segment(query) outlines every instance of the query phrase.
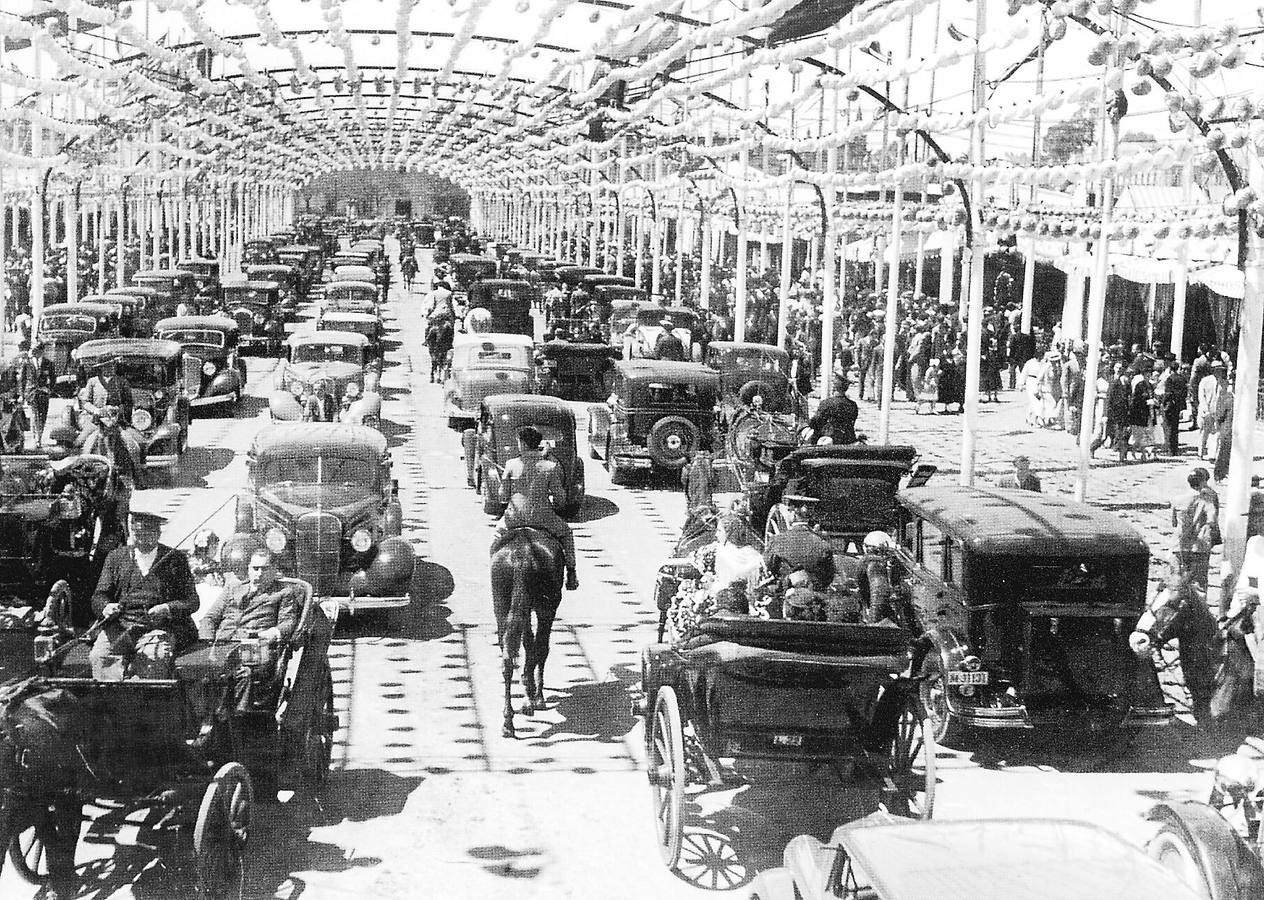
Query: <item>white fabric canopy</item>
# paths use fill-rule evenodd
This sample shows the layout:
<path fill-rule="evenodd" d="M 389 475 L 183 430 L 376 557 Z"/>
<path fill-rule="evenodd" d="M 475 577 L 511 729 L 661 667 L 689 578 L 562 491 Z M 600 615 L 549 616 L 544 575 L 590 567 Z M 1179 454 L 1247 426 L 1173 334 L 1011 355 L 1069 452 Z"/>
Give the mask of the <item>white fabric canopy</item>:
<path fill-rule="evenodd" d="M 1245 291 L 1245 280 L 1243 271 L 1235 266 L 1225 264 L 1212 267 L 1189 273 L 1189 279 L 1191 283 L 1202 284 L 1219 294 L 1233 299 L 1243 299 Z"/>

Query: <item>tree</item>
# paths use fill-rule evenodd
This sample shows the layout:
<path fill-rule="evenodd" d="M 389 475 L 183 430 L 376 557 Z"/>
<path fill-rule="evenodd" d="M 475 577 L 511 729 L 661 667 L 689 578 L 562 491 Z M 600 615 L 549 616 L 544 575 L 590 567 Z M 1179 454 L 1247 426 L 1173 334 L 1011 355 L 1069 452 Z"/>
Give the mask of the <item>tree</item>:
<path fill-rule="evenodd" d="M 1095 139 L 1096 126 L 1094 121 L 1086 116 L 1080 115 L 1052 124 L 1045 132 L 1043 144 L 1044 159 L 1040 161 L 1045 164 L 1060 165 L 1067 163 L 1076 153 L 1093 143 Z"/>

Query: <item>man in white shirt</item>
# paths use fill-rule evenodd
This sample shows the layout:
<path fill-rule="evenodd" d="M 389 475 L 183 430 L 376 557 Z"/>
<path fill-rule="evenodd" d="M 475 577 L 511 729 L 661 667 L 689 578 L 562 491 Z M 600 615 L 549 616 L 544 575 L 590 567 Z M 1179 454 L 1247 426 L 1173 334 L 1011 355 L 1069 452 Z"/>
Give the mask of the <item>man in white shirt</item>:
<path fill-rule="evenodd" d="M 1202 378 L 1198 385 L 1198 407 L 1200 430 L 1199 457 L 1206 460 L 1208 451 L 1208 438 L 1213 434 L 1219 434 L 1224 423 L 1232 414 L 1232 395 L 1227 384 L 1227 369 L 1223 362 L 1216 361 L 1212 364 L 1210 373 Z"/>

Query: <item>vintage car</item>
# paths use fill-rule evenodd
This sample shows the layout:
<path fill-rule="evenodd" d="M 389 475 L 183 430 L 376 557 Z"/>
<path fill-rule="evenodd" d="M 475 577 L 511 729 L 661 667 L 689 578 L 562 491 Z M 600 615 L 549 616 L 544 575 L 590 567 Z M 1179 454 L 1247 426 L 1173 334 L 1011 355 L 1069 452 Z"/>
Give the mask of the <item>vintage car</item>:
<path fill-rule="evenodd" d="M 120 308 L 117 303 L 80 302 L 71 304 L 55 304 L 44 307 L 39 324 L 37 337 L 45 346 L 46 357 L 52 362 L 57 376 L 55 394 L 61 397 L 71 397 L 78 388 L 78 373 L 73 357 L 74 351 L 85 342 L 93 339 L 119 335 Z"/>
<path fill-rule="evenodd" d="M 380 308 L 380 293 L 376 285 L 371 282 L 355 280 L 339 280 L 325 284 L 319 305 L 324 308 L 371 313 L 377 313 Z"/>
<path fill-rule="evenodd" d="M 456 336 L 451 354 L 450 372 L 444 387 L 444 412 L 451 428 L 463 428 L 475 421 L 481 403 L 487 395 L 502 393 L 535 393 L 533 342 L 528 336 L 510 334 L 480 333 Z"/>
<path fill-rule="evenodd" d="M 604 344 L 582 343 L 554 340 L 538 346 L 535 353 L 539 391 L 566 400 L 600 402 L 609 396 L 613 388 L 615 362 L 622 357 L 618 349 Z"/>
<path fill-rule="evenodd" d="M 115 306 L 118 310 L 119 334 L 125 337 L 146 337 L 152 329 L 152 322 L 149 318 L 148 300 L 144 297 L 128 293 L 118 293 L 116 294 L 90 294 L 80 299 L 79 303 L 96 303 Z"/>
<path fill-rule="evenodd" d="M 133 408 L 130 422 L 123 423 L 138 443 L 147 469 L 157 469 L 174 478 L 187 445 L 191 417 L 184 376 L 183 350 L 175 341 L 146 338 L 114 338 L 88 341 L 80 345 L 74 355 L 78 370 L 78 382 L 84 385 L 105 362 L 115 362 L 120 377 L 129 384 L 133 397 Z M 77 410 L 71 409 L 72 426 L 80 430 L 84 425 Z"/>
<path fill-rule="evenodd" d="M 336 280 L 334 274 L 338 268 L 354 266 L 368 267 L 369 254 L 342 250 L 332 256 L 326 261 L 325 276 L 326 281 Z"/>
<path fill-rule="evenodd" d="M 1146 606 L 1150 550 L 1140 533 L 1112 512 L 1043 493 L 946 485 L 905 489 L 898 494 L 897 558 L 907 572 L 916 636 L 913 671 L 920 672 L 921 704 L 941 743 L 958 744 L 970 737 L 970 729 L 1024 729 L 1047 726 L 1104 736 L 1141 727 L 1169 725 L 1174 712 L 1164 699 L 1151 659 L 1139 660 L 1129 647 L 1129 637 Z"/>
<path fill-rule="evenodd" d="M 478 308 L 487 309 L 491 316 L 488 330 L 493 332 L 519 334 L 533 336 L 535 327 L 532 309 L 539 293 L 530 282 L 504 279 L 487 278 L 470 285 L 467 294 L 467 308 L 471 310 Z"/>
<path fill-rule="evenodd" d="M 613 484 L 625 483 L 633 471 L 680 470 L 694 452 L 716 448 L 715 408 L 718 397 L 719 379 L 716 373 L 701 364 L 648 360 L 633 360 L 616 362 L 612 393 L 607 403 L 590 405 L 588 437 L 590 453 L 594 459 L 604 459 Z"/>
<path fill-rule="evenodd" d="M 380 360 L 382 353 L 382 340 L 384 329 L 381 317 L 375 313 L 348 311 L 340 309 L 321 309 L 314 324 L 317 331 L 331 330 L 345 332 L 352 332 L 364 335 L 368 341 L 367 352 L 371 360 Z"/>
<path fill-rule="evenodd" d="M 132 334 L 123 334 L 121 322 L 120 333 L 124 336 L 148 336 L 152 331 L 152 327 L 158 320 L 175 314 L 176 304 L 172 302 L 165 292 L 149 287 L 129 286 L 109 289 L 102 297 L 104 302 L 114 303 L 116 297 L 131 298 L 123 301 L 126 305 L 120 314 L 131 316 L 130 326 Z"/>
<path fill-rule="evenodd" d="M 286 318 L 292 317 L 300 300 L 300 278 L 298 269 L 288 264 L 253 264 L 245 268 L 247 282 L 272 282 L 277 284 L 279 291 L 279 304 Z"/>
<path fill-rule="evenodd" d="M 572 265 L 561 265 L 553 269 L 554 277 L 567 288 L 572 290 L 580 286 L 587 275 L 601 275 L 605 274 L 602 269 L 579 264 Z"/>
<path fill-rule="evenodd" d="M 560 513 L 567 516 L 576 514 L 582 505 L 585 493 L 584 465 L 576 449 L 576 422 L 574 413 L 564 402 L 554 398 L 531 394 L 494 394 L 485 398 L 480 406 L 475 426 L 463 432 L 462 443 L 467 469 L 467 481 L 483 498 L 483 511 L 490 515 L 499 516 L 505 511 L 500 499 L 500 473 L 509 460 L 519 457 L 517 434 L 521 428 L 532 426 L 543 434 L 548 455 L 558 463 L 563 487 L 566 493 Z"/>
<path fill-rule="evenodd" d="M 468 292 L 470 285 L 478 280 L 496 278 L 499 270 L 497 260 L 488 257 L 469 253 L 453 254 L 449 261 L 453 291 L 460 293 Z"/>
<path fill-rule="evenodd" d="M 454 246 L 456 240 L 450 236 L 441 236 L 436 239 L 434 244 L 433 263 L 449 263 L 453 253 L 458 252 Z"/>
<path fill-rule="evenodd" d="M 303 417 L 303 403 L 314 391 L 316 382 L 324 379 L 338 406 L 346 408 L 341 417 L 346 421 L 380 428 L 381 398 L 378 389 L 380 371 L 369 356 L 367 338 L 362 334 L 334 331 L 319 331 L 306 335 L 291 335 L 285 346 L 285 358 L 277 372 L 275 389 L 269 398 L 270 413 L 275 420 L 297 421 Z"/>
<path fill-rule="evenodd" d="M 133 274 L 131 280 L 135 287 L 148 287 L 159 291 L 162 297 L 162 309 L 170 309 L 172 313 L 182 304 L 190 310 L 196 310 L 199 289 L 197 276 L 192 272 L 175 269 L 164 269 L 160 270 L 141 270 Z"/>
<path fill-rule="evenodd" d="M 265 238 L 246 240 L 243 247 L 243 264 L 247 265 L 254 264 L 276 264 L 279 260 L 275 242 L 271 239 Z"/>
<path fill-rule="evenodd" d="M 765 540 L 785 529 L 790 516 L 782 498 L 787 494 L 811 497 L 816 501 L 811 505 L 810 518 L 812 525 L 843 552 L 852 544 L 859 546 L 870 531 L 891 531 L 898 522 L 896 495 L 902 480 L 912 472 L 918 451 L 910 446 L 853 445 L 810 446 L 790 451 L 777 462 L 767 482 L 754 478 L 747 484 L 747 498 L 752 524 L 764 530 Z M 916 472 L 920 484 L 929 478 L 934 468 L 924 467 Z"/>
<path fill-rule="evenodd" d="M 311 244 L 291 244 L 278 247 L 278 255 L 282 264 L 294 267 L 298 273 L 298 287 L 301 295 L 305 296 L 313 285 L 318 282 L 324 267 L 324 254 L 321 247 Z"/>
<path fill-rule="evenodd" d="M 354 613 L 408 606 L 414 567 L 414 548 L 402 534 L 402 512 L 385 437 L 375 429 L 353 424 L 283 422 L 264 427 L 255 438 L 247 456 L 249 488 L 237 497 L 235 533 L 223 551 L 231 556 L 234 547 L 261 541 L 277 556 L 282 570 L 309 582 L 318 598 L 334 598 L 342 612 Z"/>
<path fill-rule="evenodd" d="M 223 287 L 223 304 L 225 312 L 238 323 L 240 334 L 241 353 L 257 353 L 272 357 L 279 356 L 285 338 L 284 313 L 280 303 L 279 285 L 271 281 L 247 281 L 243 283 L 231 283 Z"/>
<path fill-rule="evenodd" d="M 602 330 L 609 344 L 618 348 L 624 354 L 625 335 L 636 328 L 643 309 L 655 311 L 646 313 L 647 322 L 651 315 L 661 319 L 661 308 L 650 302 L 644 291 L 638 291 L 636 295 L 624 294 L 612 297 L 609 316 Z M 601 288 L 601 292 L 612 291 L 622 291 L 621 287 Z"/>
<path fill-rule="evenodd" d="M 184 350 L 184 374 L 191 412 L 213 406 L 232 411 L 240 405 L 247 381 L 246 362 L 238 355 L 239 327 L 233 319 L 221 316 L 184 316 L 162 319 L 154 326 L 154 338 L 178 342 Z"/>
<path fill-rule="evenodd" d="M 788 416 L 797 421 L 806 419 L 806 404 L 790 379 L 791 361 L 788 352 L 774 345 L 744 342 L 714 341 L 708 345 L 705 363 L 721 375 L 721 420 L 726 427 L 731 426 L 736 418 L 748 405 L 741 397 L 744 391 L 761 396 L 761 407 L 766 412 Z"/>
<path fill-rule="evenodd" d="M 207 310 L 216 308 L 220 304 L 221 267 L 219 261 L 215 259 L 191 258 L 178 262 L 175 268 L 193 273 L 197 290 L 196 300 L 198 309 Z"/>
<path fill-rule="evenodd" d="M 1092 822 L 1037 818 L 918 822 L 879 811 L 836 828 L 827 843 L 810 834 L 795 837 L 785 846 L 783 866 L 765 870 L 754 879 L 749 896 L 758 900 L 922 900 L 926 898 L 969 898 L 973 900 L 1013 900 L 1018 897 L 1166 898 L 1182 900 L 1260 896 L 1262 880 L 1256 875 L 1253 893 L 1216 893 L 1189 880 L 1187 875 Z M 1205 855 L 1190 857 L 1190 862 L 1223 872 L 1223 884 L 1246 883 L 1234 845 L 1216 846 L 1204 838 Z M 945 873 L 951 873 L 951 888 L 946 887 Z"/>
<path fill-rule="evenodd" d="M 417 246 L 422 247 L 433 247 L 436 239 L 437 224 L 429 221 L 418 221 L 411 224 L 411 228 L 412 234 Z"/>

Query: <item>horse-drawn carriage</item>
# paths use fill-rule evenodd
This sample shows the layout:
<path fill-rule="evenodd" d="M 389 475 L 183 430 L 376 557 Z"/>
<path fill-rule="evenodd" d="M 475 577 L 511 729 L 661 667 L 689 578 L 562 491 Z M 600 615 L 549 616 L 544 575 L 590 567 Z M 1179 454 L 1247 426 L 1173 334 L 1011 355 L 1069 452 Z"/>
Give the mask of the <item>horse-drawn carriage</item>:
<path fill-rule="evenodd" d="M 735 615 L 708 617 L 684 645 L 651 644 L 642 655 L 647 773 L 652 794 L 657 841 L 662 859 L 670 869 L 679 863 L 685 830 L 686 791 L 723 789 L 735 781 L 735 772 L 760 772 L 752 763 L 771 762 L 780 768 L 829 769 L 851 790 L 868 792 L 869 802 L 901 817 L 930 818 L 935 792 L 935 743 L 917 713 L 915 684 L 904 675 L 909 659 L 908 634 L 897 626 L 772 620 Z"/>
<path fill-rule="evenodd" d="M 337 722 L 327 652 L 335 612 L 326 613 L 305 582 L 291 582 L 301 588 L 296 630 L 280 648 L 273 668 L 260 674 L 249 709 L 236 709 L 230 702 L 233 673 L 239 664 L 254 665 L 261 659 L 261 648 L 250 640 L 229 647 L 200 642 L 176 659 L 169 678 L 94 678 L 86 650 L 98 627 L 76 636 L 68 622 L 61 586 L 54 586 L 45 610 L 46 626 L 36 645 L 37 671 L 28 678 L 11 680 L 0 693 L 0 774 L 3 784 L 0 842 L 20 875 L 34 883 L 71 878 L 85 800 L 107 809 L 90 827 L 97 840 L 108 839 L 110 831 L 139 822 L 137 843 L 152 847 L 178 867 L 192 854 L 194 883 L 201 898 L 237 896 L 243 882 L 254 802 L 274 798 L 278 789 L 315 792 L 326 780 Z"/>

